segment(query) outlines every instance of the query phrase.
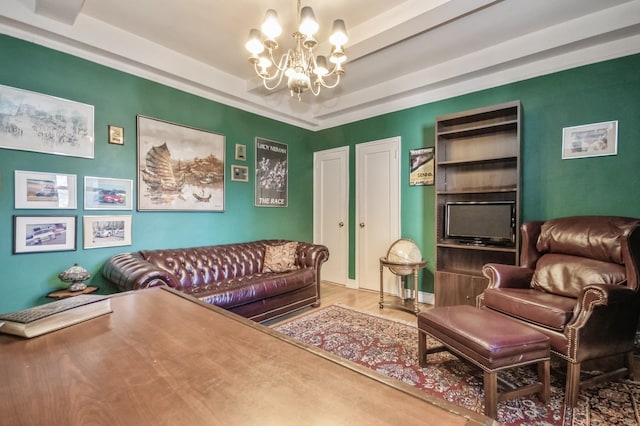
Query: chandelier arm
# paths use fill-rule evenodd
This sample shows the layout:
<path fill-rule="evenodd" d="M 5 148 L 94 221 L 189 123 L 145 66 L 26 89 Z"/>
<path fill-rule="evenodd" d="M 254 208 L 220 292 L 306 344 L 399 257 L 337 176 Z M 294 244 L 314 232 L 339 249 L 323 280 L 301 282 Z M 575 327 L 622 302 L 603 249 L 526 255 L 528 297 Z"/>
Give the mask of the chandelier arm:
<path fill-rule="evenodd" d="M 275 90 L 282 82 L 284 75 L 284 73 L 279 71 L 274 74 L 274 76 L 269 79 L 263 79 L 263 86 L 268 90 Z M 277 78 L 277 83 L 270 87 L 268 84 L 269 81 L 272 81 Z"/>
<path fill-rule="evenodd" d="M 336 77 L 336 81 L 332 84 L 328 84 L 323 80 L 325 79 L 320 79 L 319 81 L 322 86 L 329 89 L 337 87 L 340 81 L 340 74 L 337 74 Z M 329 74 L 330 75 L 333 73 Z"/>
<path fill-rule="evenodd" d="M 320 94 L 321 90 L 321 88 L 322 80 L 318 79 L 315 84 L 310 85 L 309 89 L 311 93 L 315 96 L 317 96 Z M 317 91 L 315 90 L 314 89 L 314 85 L 317 89 Z M 320 84 L 317 83 L 320 82 Z"/>

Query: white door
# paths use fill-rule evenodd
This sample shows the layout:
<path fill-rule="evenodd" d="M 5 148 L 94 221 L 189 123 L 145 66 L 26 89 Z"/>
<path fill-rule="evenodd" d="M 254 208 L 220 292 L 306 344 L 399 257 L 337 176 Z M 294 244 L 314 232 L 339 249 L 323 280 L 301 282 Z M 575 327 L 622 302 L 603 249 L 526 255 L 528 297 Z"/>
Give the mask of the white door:
<path fill-rule="evenodd" d="M 385 256 L 390 245 L 400 237 L 400 137 L 395 137 L 356 145 L 356 244 L 357 280 L 359 288 L 380 291 L 380 257 Z M 398 295 L 398 282 L 393 274 L 385 268 L 384 292 Z"/>
<path fill-rule="evenodd" d="M 348 280 L 348 236 L 349 232 L 348 221 L 348 189 L 349 183 L 348 172 L 349 147 L 343 147 L 314 153 L 314 242 L 329 247 L 329 261 L 322 265 L 321 279 L 341 284 L 346 285 Z"/>

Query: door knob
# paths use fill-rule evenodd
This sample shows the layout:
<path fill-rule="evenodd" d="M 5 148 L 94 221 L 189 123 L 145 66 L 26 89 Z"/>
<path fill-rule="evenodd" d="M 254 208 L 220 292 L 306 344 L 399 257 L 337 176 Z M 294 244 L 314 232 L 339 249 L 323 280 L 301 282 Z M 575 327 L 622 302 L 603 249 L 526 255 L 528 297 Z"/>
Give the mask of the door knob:
<path fill-rule="evenodd" d="M 343 222 L 339 222 L 338 226 L 341 228 L 345 225 L 344 224 Z"/>
<path fill-rule="evenodd" d="M 360 228 L 364 228 L 365 226 L 364 222 L 362 222 L 359 224 Z"/>

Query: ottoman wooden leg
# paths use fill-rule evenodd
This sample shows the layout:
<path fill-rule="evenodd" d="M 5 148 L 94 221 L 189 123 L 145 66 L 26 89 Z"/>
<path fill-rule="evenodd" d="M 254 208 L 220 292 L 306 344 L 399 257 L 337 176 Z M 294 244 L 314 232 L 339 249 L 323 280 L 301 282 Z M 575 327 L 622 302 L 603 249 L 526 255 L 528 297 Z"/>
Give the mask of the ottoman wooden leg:
<path fill-rule="evenodd" d="M 550 362 L 551 361 L 548 360 L 538 363 L 538 379 L 542 384 L 542 388 L 538 394 L 541 401 L 545 403 L 549 402 L 550 398 Z"/>
<path fill-rule="evenodd" d="M 426 350 L 427 344 L 427 340 L 426 333 L 420 330 L 418 332 L 418 337 L 419 337 L 418 341 L 419 351 L 418 355 L 419 359 L 419 363 L 420 367 L 426 367 L 427 364 L 426 359 L 427 352 Z"/>
<path fill-rule="evenodd" d="M 488 372 L 484 371 L 484 377 L 485 407 L 484 414 L 488 417 L 496 419 L 497 415 L 497 404 L 498 400 L 497 387 L 497 372 Z"/>

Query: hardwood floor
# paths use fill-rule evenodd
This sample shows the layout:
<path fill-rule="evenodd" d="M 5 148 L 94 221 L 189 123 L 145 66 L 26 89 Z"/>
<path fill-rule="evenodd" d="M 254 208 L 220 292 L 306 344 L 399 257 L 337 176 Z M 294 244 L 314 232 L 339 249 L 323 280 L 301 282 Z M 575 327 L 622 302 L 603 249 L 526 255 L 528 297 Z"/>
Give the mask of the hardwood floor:
<path fill-rule="evenodd" d="M 361 289 L 351 289 L 339 284 L 323 281 L 321 282 L 321 307 L 325 307 L 334 304 L 340 304 L 351 307 L 358 310 L 371 313 L 395 320 L 399 320 L 414 323 L 416 322 L 416 316 L 410 312 L 386 307 L 379 309 L 379 292 Z M 298 311 L 290 315 L 282 317 L 274 321 L 264 324 L 271 326 L 309 313 L 318 308 L 311 308 Z M 433 305 L 424 304 L 420 304 L 420 310 L 432 309 Z M 394 299 L 390 296 L 385 296 L 385 302 L 389 302 Z"/>

